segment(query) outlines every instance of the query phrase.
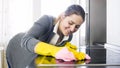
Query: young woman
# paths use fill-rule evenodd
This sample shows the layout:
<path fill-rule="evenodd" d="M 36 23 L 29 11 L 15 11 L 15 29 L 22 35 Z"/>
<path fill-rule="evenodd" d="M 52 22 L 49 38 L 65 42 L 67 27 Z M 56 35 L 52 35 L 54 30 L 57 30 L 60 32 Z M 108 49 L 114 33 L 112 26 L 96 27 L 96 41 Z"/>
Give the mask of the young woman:
<path fill-rule="evenodd" d="M 51 56 L 55 57 L 57 59 L 61 59 L 65 61 L 80 60 L 86 59 L 90 59 L 90 57 L 88 55 L 81 52 L 77 52 L 75 49 L 77 48 L 75 46 L 69 43 L 69 40 L 70 42 L 72 38 L 72 34 L 78 30 L 81 25 L 84 22 L 85 18 L 85 13 L 83 9 L 80 5 L 70 5 L 65 12 L 61 14 L 58 18 L 56 18 L 52 16 L 45 15 L 43 16 L 36 22 L 34 24 L 28 32 L 24 33 L 20 33 L 13 37 L 10 41 L 7 47 L 6 56 L 8 64 L 10 68 L 33 68 L 35 67 L 34 60 L 38 55 L 42 55 Z"/>

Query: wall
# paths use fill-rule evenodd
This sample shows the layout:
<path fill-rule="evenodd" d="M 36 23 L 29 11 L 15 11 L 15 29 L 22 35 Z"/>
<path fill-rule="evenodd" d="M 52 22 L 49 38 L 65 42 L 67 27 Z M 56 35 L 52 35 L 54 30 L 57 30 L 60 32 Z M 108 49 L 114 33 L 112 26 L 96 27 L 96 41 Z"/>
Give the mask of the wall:
<path fill-rule="evenodd" d="M 4 26 L 2 27 L 3 33 L 3 42 L 5 46 L 6 46 L 10 39 L 16 34 L 20 32 L 24 32 L 28 30 L 29 27 L 30 29 L 30 27 L 33 22 L 33 18 L 32 13 L 33 15 L 32 6 L 33 5 L 32 2 L 33 4 L 32 0 L 9 0 L 11 1 L 7 0 L 3 0 L 3 3 L 4 7 L 3 5 L 4 12 L 2 24 Z"/>
<path fill-rule="evenodd" d="M 120 29 L 119 31 L 120 27 L 120 16 L 119 18 L 120 14 L 120 7 L 119 9 L 120 3 L 119 5 L 120 1 L 120 0 L 113 0 L 115 1 L 111 0 L 107 0 L 107 43 L 108 43 L 120 46 Z"/>
<path fill-rule="evenodd" d="M 12 37 L 16 34 L 20 32 L 22 32 L 27 31 L 27 30 L 31 25 L 33 22 L 33 18 L 32 13 L 33 15 L 32 7 L 33 9 L 32 4 L 33 6 L 32 2 L 33 4 L 32 0 L 0 0 L 0 68 L 7 68 L 7 66 L 6 61 L 3 60 L 6 60 L 5 55 L 5 49 L 7 45 L 7 44 Z"/>
<path fill-rule="evenodd" d="M 33 22 L 37 21 L 40 17 L 41 15 L 41 0 L 33 0 Z"/>
<path fill-rule="evenodd" d="M 120 14 L 120 7 L 119 9 L 120 3 L 119 5 L 120 1 L 120 0 L 107 0 L 107 43 L 105 45 L 107 49 L 110 49 L 119 53 L 120 53 L 120 16 L 119 18 Z"/>
<path fill-rule="evenodd" d="M 120 55 L 119 57 L 120 53 L 120 16 L 119 18 L 120 14 L 120 7 L 119 9 L 120 4 L 120 0 L 107 0 L 107 43 L 106 41 L 105 47 L 107 50 L 107 57 L 106 55 L 107 59 L 107 62 L 108 64 L 113 63 L 120 63 L 119 59 L 120 61 Z M 116 58 L 113 58 L 114 57 Z"/>
<path fill-rule="evenodd" d="M 0 0 L 0 24 L 2 24 L 2 12 L 3 14 L 2 9 L 2 0 Z M 0 32 L 1 30 L 0 35 L 0 43 L 2 43 L 2 25 L 0 25 Z"/>

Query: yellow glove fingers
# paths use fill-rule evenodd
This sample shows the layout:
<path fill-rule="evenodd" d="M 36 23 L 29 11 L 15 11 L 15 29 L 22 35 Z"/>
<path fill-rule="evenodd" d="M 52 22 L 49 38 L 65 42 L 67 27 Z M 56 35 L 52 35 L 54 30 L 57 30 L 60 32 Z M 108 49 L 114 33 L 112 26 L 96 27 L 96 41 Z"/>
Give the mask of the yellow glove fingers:
<path fill-rule="evenodd" d="M 85 58 L 85 54 L 83 52 L 79 52 L 78 54 L 78 58 L 77 56 L 78 60 L 84 60 Z"/>
<path fill-rule="evenodd" d="M 66 42 L 65 46 L 68 47 L 73 48 L 71 49 L 77 50 L 77 47 L 76 46 L 71 44 L 70 42 Z"/>
<path fill-rule="evenodd" d="M 81 52 L 77 52 L 76 50 L 72 49 L 69 47 L 67 47 L 69 51 L 71 51 L 73 53 L 77 60 L 81 60 L 85 59 L 85 53 Z"/>

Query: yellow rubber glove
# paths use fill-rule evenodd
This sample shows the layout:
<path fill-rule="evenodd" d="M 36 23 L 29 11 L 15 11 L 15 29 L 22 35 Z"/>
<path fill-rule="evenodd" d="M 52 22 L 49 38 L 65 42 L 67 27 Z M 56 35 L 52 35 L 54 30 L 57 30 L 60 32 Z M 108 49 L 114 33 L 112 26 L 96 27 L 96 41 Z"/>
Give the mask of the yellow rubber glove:
<path fill-rule="evenodd" d="M 75 50 L 77 50 L 77 47 L 69 42 L 66 42 L 65 46 Z"/>
<path fill-rule="evenodd" d="M 57 59 L 61 59 L 65 61 L 69 61 L 76 60 L 76 59 L 73 53 L 71 51 L 70 52 L 66 46 L 62 47 L 58 47 L 53 45 L 42 42 L 39 42 L 35 47 L 34 52 L 35 50 L 35 53 L 46 56 L 52 56 L 56 58 Z"/>
<path fill-rule="evenodd" d="M 73 45 L 69 42 L 68 41 L 65 45 L 68 49 L 68 50 L 72 52 L 77 60 L 84 60 L 86 55 L 86 54 L 82 52 L 78 52 L 76 51 L 77 47 L 74 45 Z"/>
<path fill-rule="evenodd" d="M 35 47 L 34 52 L 35 50 L 35 53 L 42 55 L 48 56 L 52 56 L 55 57 L 55 55 L 58 51 L 62 49 L 64 47 L 59 47 L 49 44 L 43 42 L 39 42 Z"/>

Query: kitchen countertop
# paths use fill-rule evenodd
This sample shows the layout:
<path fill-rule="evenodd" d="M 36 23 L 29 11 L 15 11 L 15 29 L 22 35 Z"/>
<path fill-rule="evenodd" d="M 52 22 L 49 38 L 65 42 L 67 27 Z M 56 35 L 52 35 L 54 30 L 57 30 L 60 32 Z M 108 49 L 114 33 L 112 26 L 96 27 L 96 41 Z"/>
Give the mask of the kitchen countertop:
<path fill-rule="evenodd" d="M 120 61 L 119 63 L 117 59 L 115 60 L 113 61 L 115 62 L 109 62 L 109 60 L 106 60 L 110 58 L 108 57 L 112 58 L 111 57 L 115 58 L 117 56 L 115 55 L 116 56 L 112 55 L 108 56 L 107 51 L 104 47 L 98 46 L 90 46 L 92 47 L 84 48 L 84 49 L 88 55 L 89 54 L 91 56 L 91 60 L 76 61 L 68 61 L 66 62 L 61 60 L 57 60 L 53 57 L 41 56 L 38 57 L 39 61 L 38 60 L 39 65 L 38 63 L 37 68 L 51 68 L 49 67 L 54 68 L 54 67 L 57 68 L 76 68 L 77 67 L 78 68 L 82 66 L 82 67 L 87 68 L 96 68 L 96 65 L 98 67 L 99 66 L 101 68 L 107 68 L 105 67 L 110 68 L 120 68 Z M 113 53 L 108 53 L 111 54 Z M 119 54 L 118 55 L 119 57 Z"/>

